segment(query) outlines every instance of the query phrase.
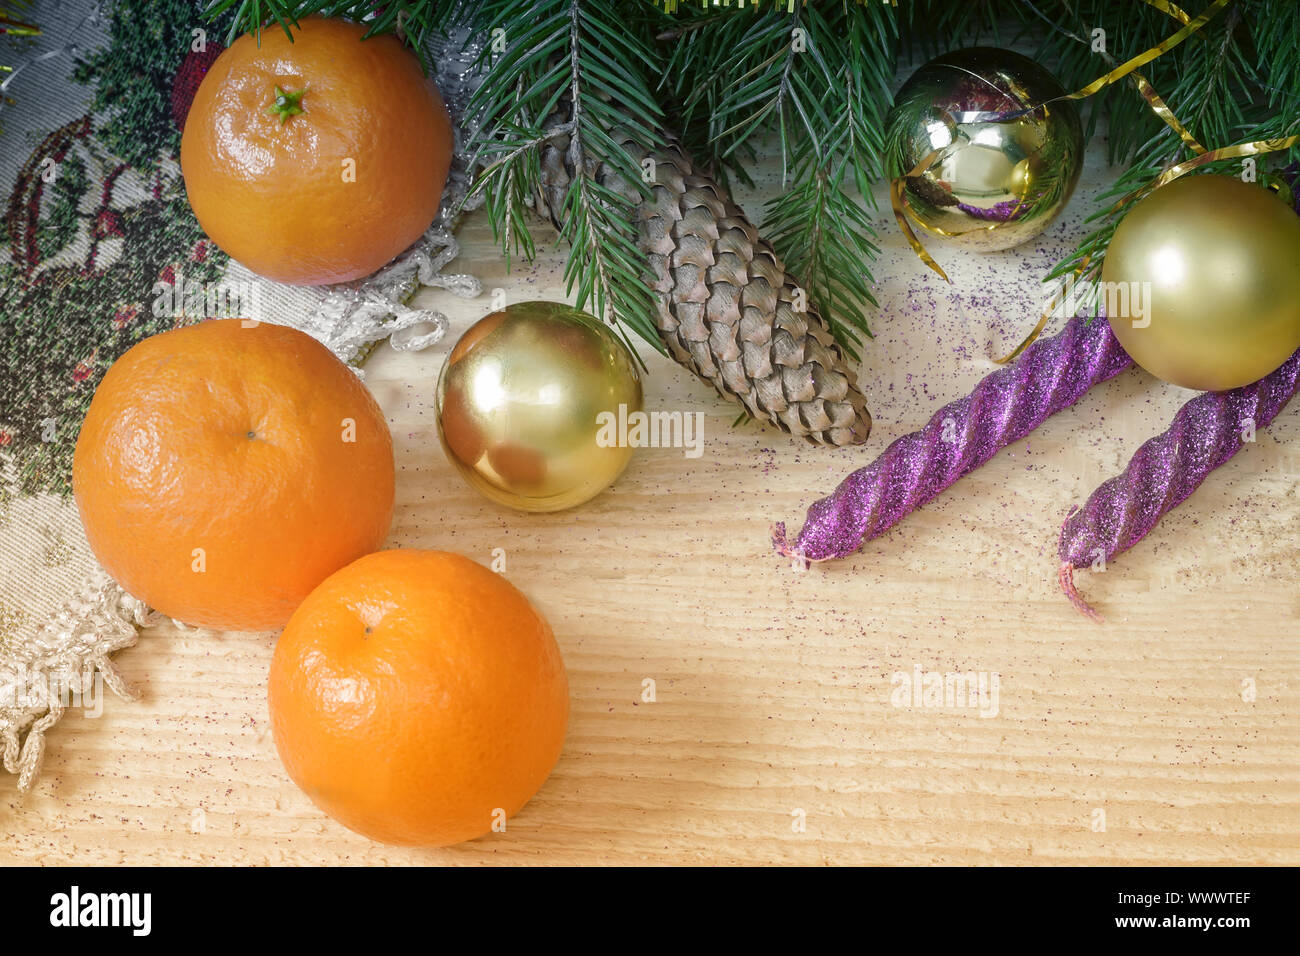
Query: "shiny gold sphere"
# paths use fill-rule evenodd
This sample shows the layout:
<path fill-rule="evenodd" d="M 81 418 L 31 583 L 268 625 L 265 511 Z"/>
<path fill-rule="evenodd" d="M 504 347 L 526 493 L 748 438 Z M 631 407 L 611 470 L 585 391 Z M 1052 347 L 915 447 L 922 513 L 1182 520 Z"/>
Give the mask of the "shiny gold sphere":
<path fill-rule="evenodd" d="M 1225 390 L 1252 383 L 1278 368 L 1300 345 L 1300 216 L 1264 188 L 1224 175 L 1191 175 L 1163 186 L 1142 200 L 1122 219 L 1107 250 L 1102 272 L 1101 301 L 1118 340 L 1141 367 L 1167 382 L 1197 390 Z"/>
<path fill-rule="evenodd" d="M 571 507 L 595 497 L 623 473 L 633 449 L 610 438 L 618 435 L 617 421 L 643 409 L 642 388 L 634 357 L 608 326 L 591 316 L 560 302 L 520 302 L 488 315 L 467 330 L 451 352 L 438 380 L 436 403 L 437 419 L 442 446 L 467 482 L 491 500 L 527 512 L 549 512 Z"/>
<path fill-rule="evenodd" d="M 941 151 L 935 163 L 921 174 L 907 178 L 905 192 L 910 218 L 933 235 L 951 239 L 972 250 L 992 251 L 1010 248 L 1038 236 L 1066 206 L 1082 169 L 1083 135 L 1077 110 L 1070 100 L 1040 105 L 1066 93 L 1055 78 L 1035 61 L 1009 50 L 979 47 L 950 52 L 921 66 L 900 90 L 886 122 L 886 146 L 892 177 L 904 176 L 935 150 Z M 1041 108 L 1009 120 L 997 117 L 1037 106 Z"/>

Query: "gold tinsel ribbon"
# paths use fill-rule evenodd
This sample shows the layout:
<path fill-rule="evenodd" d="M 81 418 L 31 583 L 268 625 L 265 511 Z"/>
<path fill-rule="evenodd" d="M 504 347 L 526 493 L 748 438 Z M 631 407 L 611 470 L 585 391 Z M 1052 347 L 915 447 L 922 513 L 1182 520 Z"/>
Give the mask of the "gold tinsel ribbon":
<path fill-rule="evenodd" d="M 1198 168 L 1220 160 L 1252 156 L 1291 148 L 1300 144 L 1300 136 L 1258 141 L 1209 150 L 1200 144 L 1180 122 L 1143 76 L 1135 71 L 1131 77 L 1155 114 L 1179 135 L 1194 157 L 1166 169 L 1160 176 L 1117 201 L 1108 211 L 1110 215 L 1159 188 Z M 995 362 L 1002 364 L 1012 361 L 1037 339 L 1063 296 L 1088 270 L 1093 255 L 1087 254 L 1067 279 L 1062 288 L 1049 302 L 1036 325 L 1014 350 Z M 1154 50 L 1168 49 L 1202 26 L 1232 0 L 1216 0 L 1194 22 L 1177 6 L 1164 0 L 1143 0 L 1149 4 L 1183 23 L 1184 27 Z M 1122 70 L 1138 61 L 1147 62 L 1158 54 L 1150 50 L 1116 69 Z M 1094 92 L 1106 84 L 1100 80 L 1068 98 L 1073 99 Z"/>
<path fill-rule="evenodd" d="M 1215 0 L 1194 20 L 1188 20 L 1185 12 L 1165 0 L 1142 0 L 1148 4 L 1183 22 L 1184 26 L 1159 44 L 1138 55 L 1081 89 L 1060 99 L 1078 100 L 1091 95 L 1120 79 L 1178 45 L 1191 35 L 1199 30 L 1233 0 Z"/>
<path fill-rule="evenodd" d="M 1128 67 L 1133 67 L 1129 77 L 1155 115 L 1169 126 L 1192 152 L 1201 155 L 1208 152 L 1181 123 L 1143 74 L 1135 70 L 1178 43 L 1205 24 L 1219 9 L 1232 0 L 1225 0 L 1220 4 L 1206 9 L 1194 24 L 1184 10 L 1165 0 L 1143 0 L 1149 4 L 1184 24 L 1184 28 L 1159 45 L 1120 66 L 1104 77 L 1067 98 L 1078 99 L 1097 91 L 1107 84 L 1109 78 L 1120 79 L 1114 75 Z M 994 360 L 996 364 L 1007 364 L 1016 358 L 1039 337 L 1063 297 L 1088 270 L 1093 255 L 1087 254 L 1047 304 L 1034 327 L 1010 353 Z M 1112 207 L 1112 212 L 1122 207 L 1132 197 L 1127 197 Z"/>
<path fill-rule="evenodd" d="M 1112 215 L 1128 204 L 1146 196 L 1155 190 L 1200 167 L 1219 160 L 1252 156 L 1291 148 L 1300 145 L 1300 134 L 1284 138 L 1251 142 L 1207 151 L 1200 147 L 1198 156 L 1166 169 L 1160 176 L 1117 201 L 1107 212 Z M 1014 350 L 1005 356 L 994 360 L 997 364 L 1005 364 L 1015 359 L 1040 335 L 1062 298 L 1087 271 L 1092 258 L 1091 252 L 1085 256 L 1046 306 L 1036 325 Z"/>
<path fill-rule="evenodd" d="M 1180 22 L 1182 27 L 1159 44 L 1128 60 L 1079 90 L 1031 107 L 1003 114 L 991 114 L 988 118 L 994 121 L 1010 119 L 1025 115 L 1056 101 L 1083 99 L 1126 77 L 1130 78 L 1155 115 L 1176 132 L 1188 149 L 1197 155 L 1192 159 L 1169 169 L 1154 182 L 1119 201 L 1113 209 L 1118 209 L 1138 196 L 1143 195 L 1202 165 L 1221 159 L 1252 155 L 1286 148 L 1297 143 L 1300 137 L 1252 143 L 1208 151 L 1189 132 L 1138 69 L 1179 44 L 1203 27 L 1233 0 L 1215 0 L 1194 20 L 1177 5 L 1166 0 L 1141 0 Z M 905 186 L 908 179 L 922 174 L 938 161 L 943 150 L 934 150 L 909 171 L 891 182 L 890 197 L 895 217 L 914 254 L 946 281 L 952 281 L 925 249 L 908 221 Z M 1011 353 L 994 361 L 1004 364 L 1013 360 L 1038 337 L 1071 284 L 1086 272 L 1092 256 L 1084 258 L 1063 287 L 1048 303 L 1035 327 Z"/>
<path fill-rule="evenodd" d="M 1178 7 L 1166 0 L 1142 0 L 1183 23 L 1183 27 L 1160 43 L 1125 62 L 1078 91 L 1026 108 L 999 114 L 991 113 L 986 117 L 996 122 L 1027 115 L 1055 101 L 1082 99 L 1133 73 L 1142 66 L 1176 46 L 1203 26 L 1232 0 L 1215 0 L 1193 21 Z M 891 183 L 891 202 L 895 216 L 909 245 L 917 256 L 947 281 L 952 282 L 923 247 L 906 216 L 907 205 L 904 190 L 906 180 L 921 175 L 939 159 L 938 151 L 932 151 L 914 167 Z M 1186 143 L 1196 151 L 1203 151 L 1144 77 L 1135 78 L 1139 90 L 1157 115 L 1180 135 Z M 1028 340 L 1011 355 L 1001 361 L 1008 361 L 1029 345 Z"/>
<path fill-rule="evenodd" d="M 1198 155 L 1165 170 L 1160 176 L 1117 201 L 1106 213 L 1111 216 L 1127 205 L 1150 194 L 1157 189 L 1196 169 L 1215 161 L 1252 156 L 1288 149 L 1300 145 L 1300 134 L 1284 138 L 1256 141 L 1207 151 L 1201 148 Z M 1092 256 L 1088 253 L 1073 271 L 1062 287 L 1049 302 L 1035 326 L 1014 350 L 1005 356 L 994 360 L 997 364 L 1006 364 L 1023 352 L 1041 333 L 1066 292 L 1087 272 Z"/>
<path fill-rule="evenodd" d="M 907 178 L 920 175 L 931 167 L 947 147 L 943 149 L 934 149 L 906 174 L 892 180 L 890 184 L 890 193 L 891 203 L 896 220 L 915 254 L 928 266 L 947 282 L 951 283 L 951 279 L 930 255 L 918 239 L 906 217 L 905 210 L 907 206 L 904 194 Z"/>

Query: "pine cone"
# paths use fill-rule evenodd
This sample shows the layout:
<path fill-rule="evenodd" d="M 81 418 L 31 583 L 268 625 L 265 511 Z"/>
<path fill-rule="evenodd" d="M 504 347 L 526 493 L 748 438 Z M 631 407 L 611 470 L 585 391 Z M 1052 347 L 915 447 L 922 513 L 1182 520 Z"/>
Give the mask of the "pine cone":
<path fill-rule="evenodd" d="M 598 182 L 635 202 L 640 244 L 655 274 L 653 284 L 658 307 L 655 322 L 660 337 L 674 359 L 711 384 L 726 398 L 740 402 L 751 415 L 818 444 L 845 445 L 865 442 L 872 422 L 866 404 L 825 321 L 810 306 L 803 312 L 794 308 L 798 286 L 775 253 L 720 184 L 696 169 L 679 145 L 650 154 L 630 140 L 622 144 L 638 162 L 647 156 L 654 160 L 655 184 L 649 201 L 610 168 L 594 170 Z M 574 169 L 569 136 L 561 132 L 543 145 L 541 158 L 542 202 L 556 221 Z"/>

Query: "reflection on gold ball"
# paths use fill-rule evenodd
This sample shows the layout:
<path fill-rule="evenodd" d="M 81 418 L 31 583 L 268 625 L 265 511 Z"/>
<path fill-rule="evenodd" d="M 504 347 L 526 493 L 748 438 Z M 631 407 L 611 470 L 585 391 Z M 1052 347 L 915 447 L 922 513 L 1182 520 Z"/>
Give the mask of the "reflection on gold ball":
<path fill-rule="evenodd" d="M 625 469 L 633 449 L 602 442 L 602 412 L 614 418 L 643 410 L 642 387 L 632 353 L 603 322 L 560 302 L 526 302 L 489 314 L 465 332 L 448 357 L 437 386 L 437 421 L 444 450 L 468 483 L 493 501 L 528 512 L 558 511 L 587 501 L 611 484 Z"/>
<path fill-rule="evenodd" d="M 950 52 L 921 66 L 899 91 L 885 124 L 891 176 L 905 175 L 935 150 L 942 150 L 936 162 L 922 173 L 906 180 L 907 209 L 911 218 L 931 234 L 958 241 L 964 246 L 981 252 L 1011 248 L 1040 234 L 1069 201 L 1082 167 L 1083 136 L 1077 110 L 1070 101 L 1054 102 L 1019 117 L 998 121 L 993 117 L 1033 107 L 1066 93 L 1051 73 L 1029 58 L 1009 50 L 979 47 Z"/>
<path fill-rule="evenodd" d="M 1117 339 L 1140 366 L 1167 382 L 1197 390 L 1225 390 L 1255 382 L 1280 366 L 1300 345 L 1300 217 L 1267 190 L 1234 177 L 1218 175 L 1194 175 L 1178 179 L 1143 198 L 1122 220 L 1108 248 L 1102 271 L 1102 301 Z"/>

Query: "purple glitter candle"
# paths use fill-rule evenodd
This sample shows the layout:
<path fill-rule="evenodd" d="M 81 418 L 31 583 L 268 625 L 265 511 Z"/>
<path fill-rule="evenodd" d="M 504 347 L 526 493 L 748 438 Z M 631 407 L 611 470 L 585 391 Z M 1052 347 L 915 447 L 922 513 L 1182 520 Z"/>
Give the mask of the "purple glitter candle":
<path fill-rule="evenodd" d="M 1101 617 L 1079 597 L 1073 583 L 1073 570 L 1112 558 L 1133 546 L 1153 529 L 1162 516 L 1184 501 L 1214 469 L 1225 463 L 1242 447 L 1245 433 L 1268 425 L 1292 398 L 1300 384 L 1300 350 L 1275 371 L 1254 384 L 1224 392 L 1205 392 L 1188 401 L 1177 413 L 1168 430 L 1142 444 L 1123 473 L 1097 487 L 1082 509 L 1073 509 L 1062 527 L 1059 546 L 1061 587 L 1078 610 L 1099 621 Z"/>
<path fill-rule="evenodd" d="M 811 505 L 804 525 L 792 545 L 787 542 L 784 523 L 773 526 L 773 543 L 781 553 L 814 562 L 849 555 L 992 457 L 998 450 L 1028 434 L 1051 415 L 1071 405 L 1094 385 L 1107 380 L 1131 365 L 1131 359 L 1118 343 L 1104 317 L 1089 322 L 1074 317 L 1059 334 L 1034 342 L 1014 364 L 995 370 L 978 383 L 969 395 L 940 409 L 921 430 L 898 438 L 874 461 L 846 477 L 832 494 Z"/>

